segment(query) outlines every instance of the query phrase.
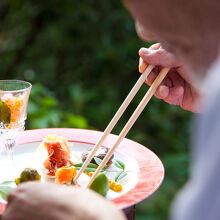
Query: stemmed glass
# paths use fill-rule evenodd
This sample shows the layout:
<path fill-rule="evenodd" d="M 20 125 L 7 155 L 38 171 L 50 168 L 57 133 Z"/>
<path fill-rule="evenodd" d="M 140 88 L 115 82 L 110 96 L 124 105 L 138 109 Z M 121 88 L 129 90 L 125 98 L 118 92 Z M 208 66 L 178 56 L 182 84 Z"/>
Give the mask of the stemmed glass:
<path fill-rule="evenodd" d="M 4 136 L 6 150 L 13 160 L 13 150 L 15 143 L 15 138 L 19 132 L 23 131 L 27 114 L 27 107 L 29 96 L 32 86 L 29 82 L 22 81 L 18 80 L 0 80 L 0 135 Z"/>

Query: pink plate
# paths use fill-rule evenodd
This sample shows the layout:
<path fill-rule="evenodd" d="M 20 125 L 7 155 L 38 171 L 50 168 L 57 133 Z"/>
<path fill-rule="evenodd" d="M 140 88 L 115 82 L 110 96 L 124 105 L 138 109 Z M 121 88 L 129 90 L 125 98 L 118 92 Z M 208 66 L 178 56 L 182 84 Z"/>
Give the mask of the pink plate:
<path fill-rule="evenodd" d="M 117 150 L 119 154 L 125 155 L 135 160 L 138 166 L 137 184 L 131 189 L 126 193 L 119 197 L 115 199 L 111 200 L 118 208 L 123 209 L 127 208 L 145 199 L 154 193 L 158 189 L 162 182 L 164 177 L 164 168 L 162 163 L 158 157 L 151 151 L 147 148 L 140 144 L 131 140 L 125 138 L 121 143 Z M 95 131 L 91 130 L 77 129 L 55 128 L 53 129 L 42 129 L 30 130 L 24 131 L 16 141 L 16 145 L 38 142 L 42 141 L 46 135 L 51 134 L 55 134 L 65 136 L 69 141 L 90 144 L 94 145 L 98 140 L 102 134 L 102 132 Z M 110 134 L 102 146 L 111 147 L 118 136 Z M 0 213 L 2 213 L 5 207 L 5 204 L 0 203 Z"/>

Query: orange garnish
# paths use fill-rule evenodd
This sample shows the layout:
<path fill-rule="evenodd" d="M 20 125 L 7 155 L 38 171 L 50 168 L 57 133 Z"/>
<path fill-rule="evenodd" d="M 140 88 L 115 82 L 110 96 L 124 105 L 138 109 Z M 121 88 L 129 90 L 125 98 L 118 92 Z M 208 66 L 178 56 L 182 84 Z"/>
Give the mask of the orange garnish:
<path fill-rule="evenodd" d="M 65 166 L 63 167 L 62 167 L 58 169 L 57 170 L 55 174 L 56 177 L 55 182 L 58 183 L 71 183 L 71 182 L 74 178 L 76 175 L 77 171 L 75 167 L 73 166 Z"/>

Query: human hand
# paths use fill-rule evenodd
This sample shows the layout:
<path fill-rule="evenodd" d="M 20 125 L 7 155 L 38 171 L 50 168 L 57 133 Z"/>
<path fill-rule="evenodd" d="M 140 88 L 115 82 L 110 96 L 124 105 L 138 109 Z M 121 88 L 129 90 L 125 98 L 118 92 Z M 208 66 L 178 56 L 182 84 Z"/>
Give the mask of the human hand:
<path fill-rule="evenodd" d="M 28 182 L 20 185 L 9 194 L 8 199 L 8 204 L 5 211 L 2 216 L 2 220 L 48 220 L 108 220 L 116 219 L 119 220 L 125 220 L 124 216 L 113 204 L 94 192 L 89 190 L 85 190 L 71 186 L 63 186 L 50 183 Z"/>
<path fill-rule="evenodd" d="M 146 82 L 150 87 L 153 82 L 157 76 L 162 67 L 169 67 L 170 70 L 165 78 L 161 84 L 156 91 L 155 96 L 159 99 L 161 99 L 170 104 L 177 105 L 183 109 L 188 110 L 194 112 L 201 112 L 201 106 L 199 103 L 199 93 L 197 89 L 193 86 L 193 82 L 190 76 L 189 72 L 184 65 L 177 61 L 174 56 L 170 53 L 163 49 L 159 43 L 152 45 L 149 49 L 145 48 L 141 48 L 139 51 L 140 58 L 139 65 L 139 70 L 142 74 L 144 72 L 148 64 L 151 64 L 157 66 L 153 70 L 149 75 Z"/>

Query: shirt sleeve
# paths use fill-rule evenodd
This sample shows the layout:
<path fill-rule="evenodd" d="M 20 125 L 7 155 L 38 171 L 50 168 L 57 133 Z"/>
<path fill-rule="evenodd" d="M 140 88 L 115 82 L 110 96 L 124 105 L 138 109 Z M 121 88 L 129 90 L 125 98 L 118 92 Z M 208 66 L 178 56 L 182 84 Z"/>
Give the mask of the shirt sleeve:
<path fill-rule="evenodd" d="M 188 182 L 178 195 L 174 201 L 171 212 L 171 220 L 220 220 L 220 71 L 217 71 L 219 78 L 217 83 L 218 87 L 213 89 L 213 92 L 208 95 L 208 101 L 206 104 L 207 107 L 204 114 L 199 115 L 195 120 L 191 159 L 191 167 L 190 178 Z"/>

